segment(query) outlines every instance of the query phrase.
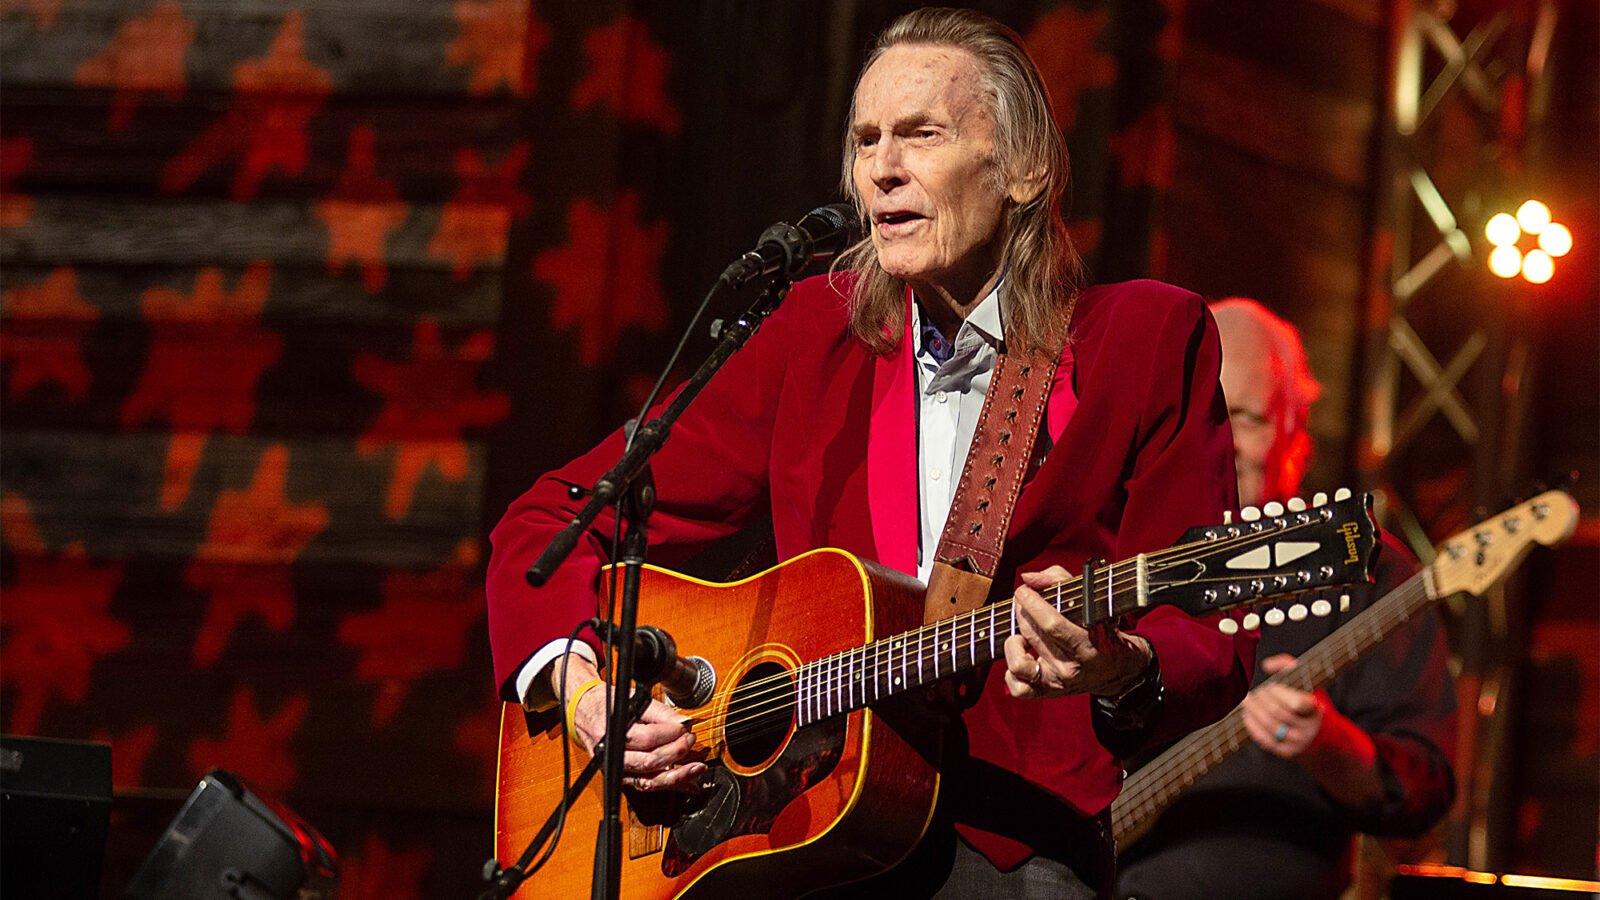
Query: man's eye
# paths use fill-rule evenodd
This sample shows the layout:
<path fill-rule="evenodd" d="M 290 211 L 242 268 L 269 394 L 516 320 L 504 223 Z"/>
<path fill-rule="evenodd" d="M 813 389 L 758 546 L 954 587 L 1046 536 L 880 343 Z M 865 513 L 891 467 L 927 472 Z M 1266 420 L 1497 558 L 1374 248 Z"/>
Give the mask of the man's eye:
<path fill-rule="evenodd" d="M 1267 418 L 1261 414 L 1245 410 L 1235 410 L 1230 413 L 1231 422 L 1237 427 L 1259 428 L 1268 424 Z"/>

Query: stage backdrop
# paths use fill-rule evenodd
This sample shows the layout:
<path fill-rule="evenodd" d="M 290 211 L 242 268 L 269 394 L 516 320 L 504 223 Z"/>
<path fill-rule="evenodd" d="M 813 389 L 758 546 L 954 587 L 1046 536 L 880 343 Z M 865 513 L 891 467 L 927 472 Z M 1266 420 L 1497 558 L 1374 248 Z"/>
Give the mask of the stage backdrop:
<path fill-rule="evenodd" d="M 0 5 L 0 361 L 0 590 L 0 727 L 10 732 L 111 741 L 119 796 L 105 896 L 116 896 L 180 798 L 209 766 L 229 767 L 286 799 L 342 851 L 346 898 L 470 897 L 489 841 L 497 700 L 489 669 L 481 584 L 488 529 L 515 493 L 631 415 L 706 286 L 770 224 L 837 199 L 841 138 L 852 81 L 872 34 L 915 3 L 880 1 L 646 3 L 642 0 L 414 0 L 410 3 L 156 0 L 8 0 Z M 1380 25 L 1377 0 L 994 0 L 975 4 L 1019 28 L 1042 66 L 1074 158 L 1070 224 L 1097 280 L 1166 274 L 1212 294 L 1252 292 L 1307 324 L 1329 393 L 1316 413 L 1323 484 L 1347 459 L 1354 340 Z"/>
<path fill-rule="evenodd" d="M 4 5 L 0 257 L 3 262 L 3 608 L 3 727 L 7 732 L 111 741 L 119 799 L 105 893 L 116 896 L 177 801 L 210 766 L 228 767 L 283 798 L 327 834 L 343 855 L 346 898 L 466 897 L 488 849 L 497 701 L 488 666 L 481 583 L 486 530 L 515 491 L 619 422 L 665 357 L 665 347 L 710 279 L 772 222 L 835 199 L 844 105 L 868 38 L 906 4 L 565 3 L 494 0 L 319 4 L 42 1 Z M 1079 166 L 1074 233 L 1102 271 L 1126 277 L 1148 269 L 1152 201 L 1170 160 L 1163 77 L 1179 41 L 1175 6 L 1106 2 L 990 4 L 1027 34 L 1049 78 Z"/>

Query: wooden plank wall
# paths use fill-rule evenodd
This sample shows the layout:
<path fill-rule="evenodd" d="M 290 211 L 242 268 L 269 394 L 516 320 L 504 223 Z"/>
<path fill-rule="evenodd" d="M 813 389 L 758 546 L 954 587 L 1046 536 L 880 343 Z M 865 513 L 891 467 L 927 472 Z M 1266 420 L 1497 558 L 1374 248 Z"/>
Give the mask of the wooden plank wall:
<path fill-rule="evenodd" d="M 188 790 L 209 766 L 230 768 L 290 802 L 344 852 L 346 897 L 464 893 L 486 851 L 495 708 L 482 630 L 484 434 L 507 414 L 509 397 L 480 378 L 495 359 L 506 241 L 528 148 L 519 133 L 528 0 L 426 0 L 407 4 L 85 0 L 5 6 L 0 52 L 4 141 L 0 316 L 6 365 L 3 397 L 4 726 L 7 731 L 110 740 L 121 797 L 104 888 L 119 897 L 130 862 L 149 848 L 136 798 Z"/>

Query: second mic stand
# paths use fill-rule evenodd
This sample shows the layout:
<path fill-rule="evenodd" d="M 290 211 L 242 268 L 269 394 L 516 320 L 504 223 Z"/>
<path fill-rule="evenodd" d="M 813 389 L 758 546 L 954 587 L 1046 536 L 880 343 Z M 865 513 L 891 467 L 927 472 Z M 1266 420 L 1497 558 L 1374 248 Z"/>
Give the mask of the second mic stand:
<path fill-rule="evenodd" d="M 543 585 L 606 506 L 615 502 L 627 523 L 622 553 L 623 585 L 616 638 L 618 645 L 612 707 L 609 711 L 602 784 L 604 814 L 597 838 L 592 900 L 616 900 L 620 894 L 622 826 L 620 814 L 623 762 L 629 721 L 627 700 L 633 680 L 633 662 L 639 586 L 647 543 L 646 523 L 654 502 L 654 486 L 649 474 L 649 460 L 661 448 L 677 420 L 720 368 L 749 340 L 786 294 L 792 282 L 781 273 L 773 278 L 745 314 L 719 330 L 717 345 L 660 415 L 638 426 L 620 460 L 597 481 L 584 508 L 552 540 L 527 572 L 527 580 L 536 587 Z"/>

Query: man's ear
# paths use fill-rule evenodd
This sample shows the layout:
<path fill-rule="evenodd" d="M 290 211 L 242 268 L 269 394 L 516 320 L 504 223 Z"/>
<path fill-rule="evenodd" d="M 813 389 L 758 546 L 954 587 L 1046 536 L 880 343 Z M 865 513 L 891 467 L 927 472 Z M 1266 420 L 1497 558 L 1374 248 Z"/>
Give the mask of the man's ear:
<path fill-rule="evenodd" d="M 1011 200 L 1019 206 L 1024 205 L 1036 199 L 1047 183 L 1047 177 L 1044 167 L 1039 167 L 1026 175 L 1013 178 L 1009 181 L 1007 191 Z"/>

